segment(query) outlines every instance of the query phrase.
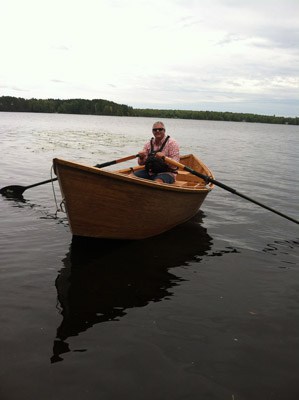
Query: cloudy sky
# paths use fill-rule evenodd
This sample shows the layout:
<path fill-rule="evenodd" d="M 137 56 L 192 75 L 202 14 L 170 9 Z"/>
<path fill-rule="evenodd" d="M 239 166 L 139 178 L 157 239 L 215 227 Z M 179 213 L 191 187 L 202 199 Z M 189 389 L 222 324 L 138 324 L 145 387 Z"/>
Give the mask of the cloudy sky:
<path fill-rule="evenodd" d="M 100 98 L 139 108 L 160 108 L 244 112 L 272 115 L 299 116 L 299 0 L 34 0 L 0 0 L 0 45 L 1 51 L 0 74 L 0 96 L 5 95 L 28 98 L 83 98 L 87 99 Z"/>

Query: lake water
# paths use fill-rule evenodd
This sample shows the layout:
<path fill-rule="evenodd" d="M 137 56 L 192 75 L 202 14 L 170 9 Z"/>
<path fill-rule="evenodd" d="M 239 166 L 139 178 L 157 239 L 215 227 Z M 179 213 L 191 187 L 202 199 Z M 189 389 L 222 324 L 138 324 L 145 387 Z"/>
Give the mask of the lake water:
<path fill-rule="evenodd" d="M 299 229 L 298 225 L 218 187 L 209 194 L 196 218 L 188 223 L 158 237 L 136 242 L 110 243 L 98 240 L 72 241 L 65 214 L 57 210 L 61 199 L 57 182 L 26 190 L 23 202 L 0 196 L 0 245 L 1 353 L 0 400 L 33 399 L 53 400 L 78 399 L 121 399 L 248 400 L 257 399 L 294 400 L 299 398 Z M 262 203 L 299 220 L 299 128 L 295 126 L 183 120 L 164 120 L 168 133 L 179 141 L 182 154 L 194 153 L 210 167 L 217 180 Z M 151 136 L 152 118 L 140 118 L 41 114 L 0 113 L 1 161 L 0 188 L 9 185 L 28 185 L 51 178 L 52 158 L 60 157 L 92 165 L 135 154 Z M 136 164 L 131 161 L 122 166 Z"/>

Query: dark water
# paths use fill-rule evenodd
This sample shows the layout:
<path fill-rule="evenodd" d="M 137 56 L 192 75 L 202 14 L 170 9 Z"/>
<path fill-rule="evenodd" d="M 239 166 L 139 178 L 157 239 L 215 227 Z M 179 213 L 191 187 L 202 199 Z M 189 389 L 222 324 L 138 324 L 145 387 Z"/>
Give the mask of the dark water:
<path fill-rule="evenodd" d="M 209 195 L 200 212 L 194 220 L 161 236 L 137 242 L 111 242 L 95 240 L 72 241 L 64 213 L 56 211 L 61 198 L 55 184 L 56 204 L 50 184 L 26 191 L 22 202 L 0 196 L 0 243 L 1 353 L 0 400 L 31 399 L 120 399 L 272 399 L 291 400 L 299 398 L 299 233 L 297 225 L 218 188 Z M 298 220 L 299 170 L 299 127 L 201 121 L 167 120 L 168 132 L 180 141 L 183 154 L 191 152 L 202 158 L 213 171 L 218 180 Z M 27 185 L 50 178 L 52 157 L 58 157 L 94 164 L 136 153 L 150 134 L 151 119 L 0 113 L 1 159 L 0 187 L 13 184 Z"/>

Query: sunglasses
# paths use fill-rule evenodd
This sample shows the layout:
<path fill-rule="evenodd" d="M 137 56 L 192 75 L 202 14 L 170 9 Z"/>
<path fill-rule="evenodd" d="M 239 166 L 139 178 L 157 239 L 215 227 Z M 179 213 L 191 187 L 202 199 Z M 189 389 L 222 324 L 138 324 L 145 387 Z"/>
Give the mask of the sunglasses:
<path fill-rule="evenodd" d="M 164 128 L 153 128 L 152 131 L 155 132 L 160 131 L 164 131 Z"/>

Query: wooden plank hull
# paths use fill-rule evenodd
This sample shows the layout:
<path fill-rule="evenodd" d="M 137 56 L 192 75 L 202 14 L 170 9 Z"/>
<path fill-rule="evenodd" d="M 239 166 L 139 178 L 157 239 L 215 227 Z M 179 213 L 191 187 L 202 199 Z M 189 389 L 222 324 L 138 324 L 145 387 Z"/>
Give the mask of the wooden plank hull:
<path fill-rule="evenodd" d="M 118 239 L 142 239 L 157 235 L 170 229 L 192 218 L 197 212 L 212 187 L 203 186 L 195 188 L 194 185 L 200 186 L 200 179 L 194 177 L 193 182 L 186 180 L 185 187 L 180 186 L 179 178 L 177 185 L 160 184 L 150 181 L 129 176 L 129 170 L 114 172 L 99 169 L 54 158 L 53 162 L 55 171 L 57 175 L 65 205 L 71 231 L 73 235 L 101 238 Z"/>

